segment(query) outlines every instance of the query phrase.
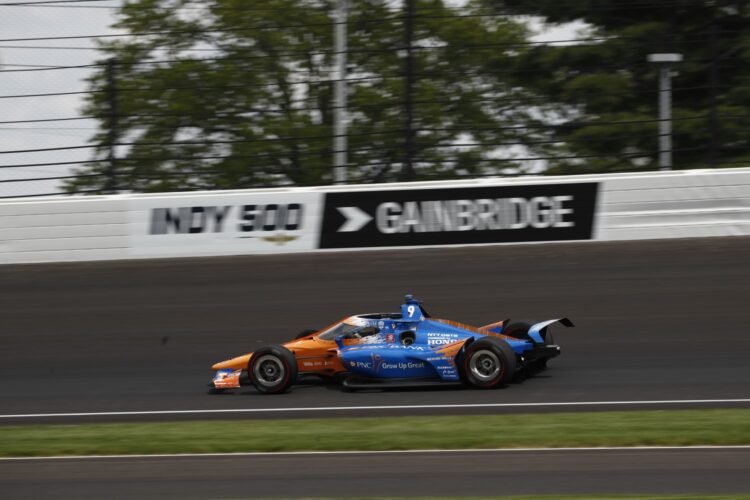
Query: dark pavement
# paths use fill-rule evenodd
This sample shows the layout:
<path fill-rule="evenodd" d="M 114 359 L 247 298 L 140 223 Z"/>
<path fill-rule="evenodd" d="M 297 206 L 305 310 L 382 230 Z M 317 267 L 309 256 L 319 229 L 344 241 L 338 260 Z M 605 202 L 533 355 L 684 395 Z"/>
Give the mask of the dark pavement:
<path fill-rule="evenodd" d="M 747 333 L 750 304 L 750 237 L 607 243 L 531 245 L 245 257 L 0 266 L 0 414 L 154 410 L 395 405 L 750 398 L 750 337 Z M 347 314 L 396 310 L 406 292 L 422 297 L 433 315 L 479 325 L 509 317 L 519 319 L 573 318 L 578 328 L 553 330 L 563 352 L 541 376 L 494 391 L 458 390 L 419 390 L 345 393 L 336 387 L 317 384 L 297 386 L 291 393 L 268 397 L 247 388 L 234 395 L 206 395 L 211 363 L 249 351 L 263 343 L 279 343 L 308 328 L 324 326 Z M 450 409 L 454 413 L 520 411 L 506 408 L 481 409 Z M 430 413 L 445 413 L 449 410 L 426 410 Z"/>
<path fill-rule="evenodd" d="M 725 449 L 634 450 L 455 452 L 385 454 L 349 454 L 151 458 L 124 458 L 0 461 L 0 490 L 4 499 L 49 498 L 106 498 L 110 499 L 193 498 L 313 498 L 317 497 L 492 496 L 532 494 L 566 494 L 570 495 L 744 493 L 750 492 L 750 449 Z"/>

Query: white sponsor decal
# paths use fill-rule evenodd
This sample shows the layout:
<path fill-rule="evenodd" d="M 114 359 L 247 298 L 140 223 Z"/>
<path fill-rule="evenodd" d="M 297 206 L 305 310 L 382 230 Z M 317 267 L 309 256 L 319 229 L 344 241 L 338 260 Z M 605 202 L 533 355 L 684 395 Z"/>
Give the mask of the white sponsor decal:
<path fill-rule="evenodd" d="M 306 367 L 318 368 L 323 367 L 331 366 L 334 364 L 328 361 L 323 361 L 317 360 L 315 361 L 303 361 L 303 366 Z"/>
<path fill-rule="evenodd" d="M 354 232 L 359 230 L 372 220 L 372 216 L 357 207 L 336 207 L 340 214 L 344 216 L 346 220 L 336 232 Z"/>
<path fill-rule="evenodd" d="M 427 345 L 445 345 L 450 344 L 457 341 L 457 339 L 428 339 L 427 343 L 429 344 Z"/>
<path fill-rule="evenodd" d="M 424 368 L 425 365 L 424 362 L 414 362 L 411 361 L 407 362 L 400 362 L 396 364 L 392 364 L 392 365 L 388 367 L 384 366 L 384 368 L 397 368 L 402 370 L 409 369 L 419 369 Z"/>
<path fill-rule="evenodd" d="M 427 345 L 444 345 L 449 344 L 455 342 L 459 339 L 459 335 L 455 333 L 428 333 L 427 338 Z"/>
<path fill-rule="evenodd" d="M 369 336 L 363 337 L 360 339 L 360 343 L 365 344 L 377 344 L 385 342 L 385 338 L 379 335 L 372 335 L 374 336 Z"/>
<path fill-rule="evenodd" d="M 510 230 L 528 228 L 565 228 L 574 226 L 572 219 L 573 209 L 568 207 L 574 196 L 569 195 L 559 196 L 539 196 L 528 199 L 519 197 L 490 199 L 475 199 L 393 202 L 380 203 L 376 211 L 376 222 L 378 230 L 385 234 L 406 233 L 410 232 L 421 233 L 455 231 Z"/>

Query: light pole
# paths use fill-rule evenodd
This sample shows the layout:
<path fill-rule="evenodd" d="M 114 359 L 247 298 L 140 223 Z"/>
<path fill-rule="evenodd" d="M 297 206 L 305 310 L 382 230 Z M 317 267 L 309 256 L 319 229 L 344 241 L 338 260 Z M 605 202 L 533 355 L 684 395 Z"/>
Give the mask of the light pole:
<path fill-rule="evenodd" d="M 334 31 L 336 76 L 334 87 L 334 150 L 333 158 L 334 164 L 334 183 L 339 184 L 345 183 L 347 179 L 347 151 L 348 147 L 347 134 L 348 124 L 347 109 L 347 87 L 346 83 L 347 69 L 347 32 L 348 0 L 338 0 Z"/>
<path fill-rule="evenodd" d="M 682 54 L 674 53 L 655 53 L 647 55 L 647 61 L 659 65 L 659 94 L 658 98 L 659 106 L 659 165 L 661 170 L 670 170 L 672 167 L 672 111 L 671 96 L 672 92 L 671 85 L 671 72 L 672 64 L 680 62 L 683 60 Z"/>
<path fill-rule="evenodd" d="M 405 109 L 404 120 L 405 148 L 404 165 L 401 177 L 403 181 L 412 181 L 414 177 L 415 136 L 416 136 L 413 124 L 414 118 L 414 89 L 415 85 L 414 64 L 414 24 L 415 0 L 404 0 L 404 26 L 406 53 L 404 75 L 405 73 Z"/>

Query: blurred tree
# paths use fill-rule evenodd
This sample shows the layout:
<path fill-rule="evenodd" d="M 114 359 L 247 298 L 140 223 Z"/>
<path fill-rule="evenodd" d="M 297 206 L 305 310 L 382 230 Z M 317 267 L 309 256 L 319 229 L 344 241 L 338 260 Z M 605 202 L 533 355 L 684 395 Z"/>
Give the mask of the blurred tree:
<path fill-rule="evenodd" d="M 113 76 L 103 69 L 92 77 L 85 113 L 100 117 L 100 132 L 91 140 L 98 146 L 96 157 L 67 188 L 108 190 L 107 178 L 114 177 L 117 190 L 147 191 L 238 188 L 279 185 L 308 185 L 332 182 L 333 26 L 335 0 L 129 0 L 122 6 L 116 27 L 134 36 L 101 43 L 106 58 L 117 58 Z M 528 140 L 522 126 L 539 121 L 514 101 L 525 98 L 520 79 L 507 71 L 525 52 L 526 25 L 500 16 L 474 15 L 488 10 L 487 0 L 472 0 L 458 12 L 440 0 L 417 0 L 414 19 L 414 100 L 415 158 L 413 178 L 437 178 L 493 172 L 515 166 L 511 161 L 485 164 L 476 160 L 496 154 L 497 145 Z M 349 0 L 349 179 L 358 182 L 401 180 L 404 154 L 405 47 L 403 11 L 388 0 Z M 114 144 L 118 144 L 116 161 L 107 161 Z"/>
<path fill-rule="evenodd" d="M 536 147 L 538 153 L 560 159 L 550 161 L 548 173 L 573 173 L 581 171 L 607 171 L 657 168 L 657 93 L 658 67 L 646 61 L 648 53 L 681 52 L 685 61 L 674 66 L 673 91 L 674 163 L 676 169 L 748 163 L 750 155 L 750 8 L 746 1 L 701 0 L 493 0 L 495 13 L 543 17 L 545 28 L 581 19 L 590 26 L 578 37 L 590 40 L 573 44 L 539 45 L 526 54 L 529 72 L 524 84 L 560 105 L 553 117 L 560 126 L 553 137 L 563 142 Z"/>

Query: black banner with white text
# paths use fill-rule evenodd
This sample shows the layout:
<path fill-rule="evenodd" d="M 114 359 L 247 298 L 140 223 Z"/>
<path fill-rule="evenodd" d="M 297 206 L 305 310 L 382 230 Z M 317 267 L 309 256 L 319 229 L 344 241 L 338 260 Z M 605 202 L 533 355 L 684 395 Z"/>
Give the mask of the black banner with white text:
<path fill-rule="evenodd" d="M 579 240 L 592 239 L 598 187 L 598 183 L 565 183 L 463 188 L 396 190 L 377 190 L 326 193 L 319 249 L 339 248 L 376 247 Z"/>

